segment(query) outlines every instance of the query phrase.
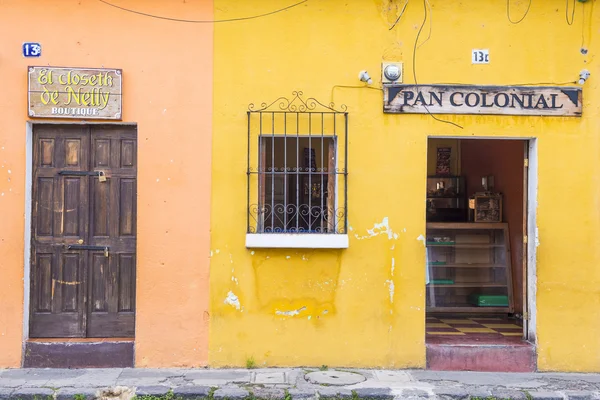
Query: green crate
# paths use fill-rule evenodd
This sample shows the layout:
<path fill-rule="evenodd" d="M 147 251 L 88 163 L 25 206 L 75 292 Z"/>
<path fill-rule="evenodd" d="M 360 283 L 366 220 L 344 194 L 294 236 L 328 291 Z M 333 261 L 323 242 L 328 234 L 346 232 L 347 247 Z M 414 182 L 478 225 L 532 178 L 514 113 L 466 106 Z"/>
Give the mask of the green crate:
<path fill-rule="evenodd" d="M 508 296 L 504 295 L 491 295 L 475 294 L 471 294 L 468 299 L 471 304 L 476 306 L 483 307 L 508 307 Z"/>
<path fill-rule="evenodd" d="M 432 284 L 442 285 L 446 284 L 449 285 L 454 284 L 454 281 L 449 279 L 434 279 L 429 282 Z"/>

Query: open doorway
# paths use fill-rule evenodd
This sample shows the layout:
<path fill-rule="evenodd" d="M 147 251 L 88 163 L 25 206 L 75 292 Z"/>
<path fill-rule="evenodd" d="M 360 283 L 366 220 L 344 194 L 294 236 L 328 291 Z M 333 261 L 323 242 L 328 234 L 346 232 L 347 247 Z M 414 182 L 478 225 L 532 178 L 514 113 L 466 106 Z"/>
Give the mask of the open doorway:
<path fill-rule="evenodd" d="M 426 342 L 428 346 L 428 364 L 435 363 L 431 345 L 458 346 L 469 346 L 469 356 L 457 347 L 454 355 L 446 353 L 441 358 L 445 364 L 455 366 L 435 369 L 510 370 L 518 359 L 508 357 L 506 368 L 501 365 L 479 365 L 488 357 L 490 363 L 499 363 L 490 345 L 513 347 L 531 347 L 527 341 L 527 228 L 528 154 L 529 144 L 528 140 L 429 138 L 428 145 L 427 207 L 426 316 Z M 523 353 L 528 360 L 533 360 L 530 348 Z M 473 353 L 478 345 L 482 346 L 482 354 Z"/>

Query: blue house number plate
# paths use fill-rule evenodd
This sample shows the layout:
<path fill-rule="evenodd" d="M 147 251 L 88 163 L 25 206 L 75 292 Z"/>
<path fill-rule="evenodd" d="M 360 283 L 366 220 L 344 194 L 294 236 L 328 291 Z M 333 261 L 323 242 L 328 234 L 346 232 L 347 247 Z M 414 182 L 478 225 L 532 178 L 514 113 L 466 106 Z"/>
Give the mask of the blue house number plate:
<path fill-rule="evenodd" d="M 39 43 L 31 42 L 27 42 L 23 44 L 23 48 L 22 49 L 24 58 L 25 57 L 40 57 L 41 55 L 41 51 L 42 49 L 40 44 Z"/>

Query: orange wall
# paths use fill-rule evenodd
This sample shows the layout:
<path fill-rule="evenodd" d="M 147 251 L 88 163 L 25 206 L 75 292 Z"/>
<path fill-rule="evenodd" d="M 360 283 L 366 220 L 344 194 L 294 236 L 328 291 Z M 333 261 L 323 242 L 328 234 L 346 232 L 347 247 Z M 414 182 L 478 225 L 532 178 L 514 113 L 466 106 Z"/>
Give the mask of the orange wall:
<path fill-rule="evenodd" d="M 136 365 L 142 367 L 198 366 L 207 364 L 208 328 L 208 292 L 212 93 L 212 62 L 213 28 L 211 24 L 188 24 L 165 21 L 127 13 L 96 1 L 62 0 L 10 0 L 0 2 L 0 71 L 2 89 L 0 99 L 0 258 L 0 367 L 20 367 L 23 337 L 24 228 L 25 201 L 27 65 L 123 68 L 123 121 L 138 123 L 138 221 Z M 178 18 L 212 19 L 213 5 L 211 0 L 159 1 L 133 1 L 113 0 L 117 4 L 148 13 Z M 42 43 L 43 53 L 40 59 L 24 59 L 20 54 L 23 41 L 36 41 Z"/>
<path fill-rule="evenodd" d="M 461 148 L 461 159 L 462 173 L 466 178 L 467 191 L 469 196 L 477 192 L 483 191 L 481 184 L 481 176 L 494 175 L 495 185 L 495 191 L 503 193 L 503 221 L 509 224 L 512 270 L 512 275 L 515 312 L 522 313 L 523 303 L 523 207 L 523 174 L 524 142 L 520 140 L 462 140 L 460 144 Z"/>

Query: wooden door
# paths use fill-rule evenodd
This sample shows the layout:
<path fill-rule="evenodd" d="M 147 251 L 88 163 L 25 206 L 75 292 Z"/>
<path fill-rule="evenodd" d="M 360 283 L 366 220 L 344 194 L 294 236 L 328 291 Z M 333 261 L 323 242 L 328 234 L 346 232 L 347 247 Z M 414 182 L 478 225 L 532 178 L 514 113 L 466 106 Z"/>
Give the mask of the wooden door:
<path fill-rule="evenodd" d="M 133 337 L 135 313 L 136 182 L 137 171 L 136 128 L 128 127 L 36 125 L 34 129 L 33 158 L 31 278 L 30 337 Z"/>

